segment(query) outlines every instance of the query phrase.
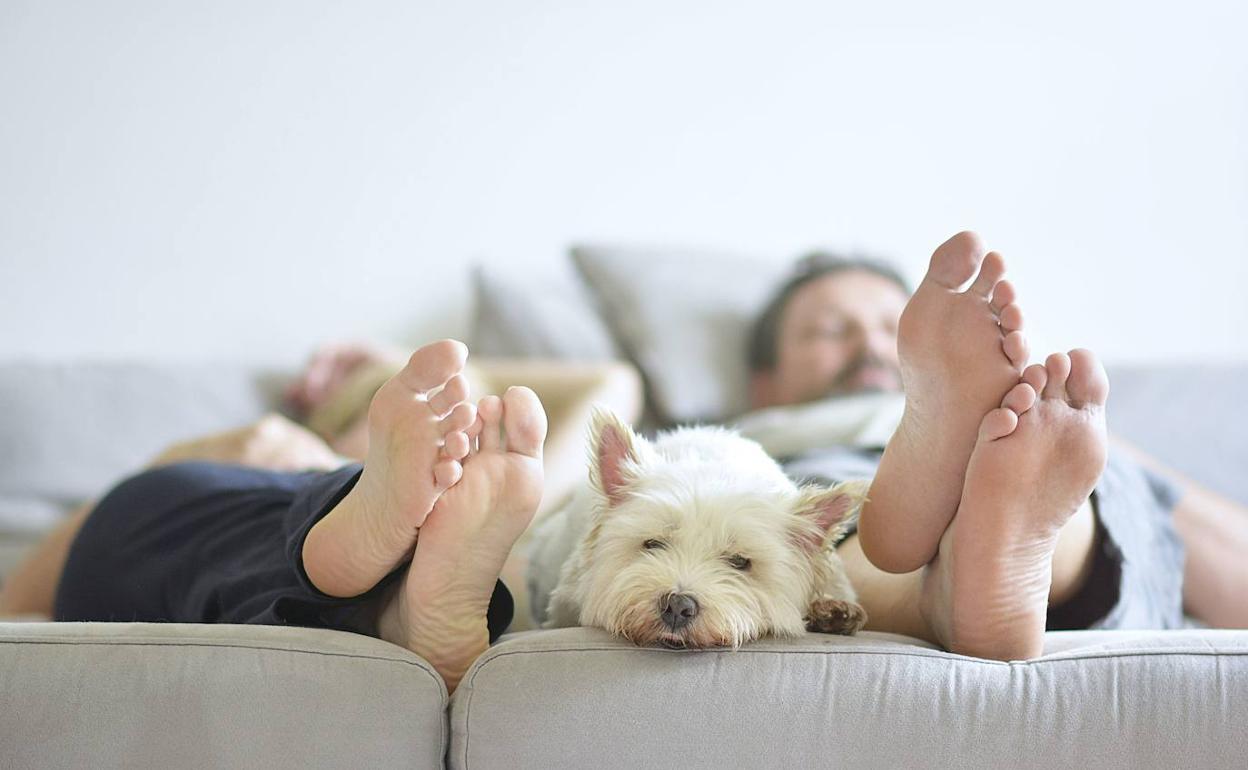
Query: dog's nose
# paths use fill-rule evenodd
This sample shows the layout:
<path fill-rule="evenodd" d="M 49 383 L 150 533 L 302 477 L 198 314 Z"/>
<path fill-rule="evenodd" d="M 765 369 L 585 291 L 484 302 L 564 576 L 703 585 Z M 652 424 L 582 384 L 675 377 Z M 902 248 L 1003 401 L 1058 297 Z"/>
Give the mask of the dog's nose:
<path fill-rule="evenodd" d="M 691 595 L 680 593 L 675 593 L 664 596 L 660 601 L 661 618 L 666 625 L 673 630 L 678 630 L 688 625 L 697 615 L 699 611 L 698 602 Z"/>

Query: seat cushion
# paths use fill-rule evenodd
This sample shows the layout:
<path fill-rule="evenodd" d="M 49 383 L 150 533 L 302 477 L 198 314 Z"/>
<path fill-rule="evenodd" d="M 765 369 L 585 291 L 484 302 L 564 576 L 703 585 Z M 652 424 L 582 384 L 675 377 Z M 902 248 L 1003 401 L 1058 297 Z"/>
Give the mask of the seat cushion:
<path fill-rule="evenodd" d="M 0 712 L 0 765 L 7 767 L 388 767 L 441 768 L 447 740 L 446 691 L 442 680 L 424 660 L 402 648 L 372 638 L 328 630 L 262 626 L 82 623 L 0 623 L 0 690 L 5 696 Z"/>
<path fill-rule="evenodd" d="M 810 635 L 791 641 L 764 641 L 733 651 L 677 651 L 637 647 L 591 628 L 528 632 L 504 639 L 478 660 L 452 698 L 451 768 L 577 767 L 612 768 L 661 767 L 1090 767 L 1105 768 L 1242 767 L 1248 737 L 1248 632 L 1211 631 L 1050 633 L 1044 657 L 1030 662 L 1000 663 L 949 654 L 905 637 L 874 633 L 850 637 Z"/>

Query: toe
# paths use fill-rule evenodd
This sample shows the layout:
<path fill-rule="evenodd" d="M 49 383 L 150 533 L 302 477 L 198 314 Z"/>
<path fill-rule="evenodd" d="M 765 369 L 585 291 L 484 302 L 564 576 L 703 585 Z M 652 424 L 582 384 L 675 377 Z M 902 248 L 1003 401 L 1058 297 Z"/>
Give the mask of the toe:
<path fill-rule="evenodd" d="M 1034 364 L 1025 368 L 1020 379 L 1030 385 L 1037 394 L 1042 392 L 1047 382 L 1047 372 L 1043 364 Z"/>
<path fill-rule="evenodd" d="M 467 380 L 462 373 L 453 376 L 433 395 L 429 397 L 429 405 L 435 414 L 443 415 L 449 412 L 468 397 L 468 385 Z"/>
<path fill-rule="evenodd" d="M 1002 402 L 1001 406 L 1012 411 L 1017 415 L 1023 414 L 1033 406 L 1037 397 L 1037 392 L 1031 385 L 1021 381 L 1007 393 Z"/>
<path fill-rule="evenodd" d="M 468 436 L 463 431 L 454 431 L 445 435 L 443 446 L 443 452 L 446 457 L 455 460 L 462 460 L 469 454 L 470 444 Z"/>
<path fill-rule="evenodd" d="M 439 423 L 439 428 L 442 434 L 446 436 L 453 432 L 463 432 L 468 430 L 474 423 L 477 417 L 475 405 L 467 402 L 463 402 L 456 405 Z"/>
<path fill-rule="evenodd" d="M 441 489 L 446 489 L 458 482 L 462 476 L 463 467 L 457 460 L 451 459 L 443 459 L 436 463 L 433 468 L 436 486 Z"/>
<path fill-rule="evenodd" d="M 547 421 L 545 412 L 536 394 L 527 387 L 510 387 L 504 395 L 504 420 L 508 451 L 520 453 L 532 457 L 540 457 L 547 430 Z"/>
<path fill-rule="evenodd" d="M 1000 280 L 993 289 L 990 304 L 992 311 L 999 315 L 1002 309 L 1011 304 L 1015 303 L 1017 297 L 1017 293 L 1012 283 L 1007 280 Z"/>
<path fill-rule="evenodd" d="M 957 289 L 972 278 L 983 259 L 984 251 L 981 239 L 973 232 L 966 231 L 957 234 L 937 248 L 931 259 L 928 272 L 924 280 L 933 282 L 947 289 Z"/>
<path fill-rule="evenodd" d="M 1102 405 L 1106 402 L 1109 390 L 1108 378 L 1102 365 L 1091 351 L 1084 349 L 1074 349 L 1069 352 L 1070 370 L 1066 385 L 1066 390 L 1073 405 L 1081 407 L 1089 404 Z"/>
<path fill-rule="evenodd" d="M 1047 382 L 1043 391 L 1043 398 L 1066 400 L 1066 381 L 1070 371 L 1071 363 L 1069 357 L 1063 353 L 1053 353 L 1046 360 L 1046 365 Z"/>
<path fill-rule="evenodd" d="M 1002 348 L 1012 365 L 1021 369 L 1027 362 L 1029 355 L 1029 348 L 1026 337 L 1020 330 L 1009 331 L 1002 341 Z"/>
<path fill-rule="evenodd" d="M 1005 274 L 1005 263 L 1003 257 L 997 252 L 993 251 L 988 253 L 984 258 L 977 276 L 969 290 L 987 299 L 993 295 L 994 289 Z"/>
<path fill-rule="evenodd" d="M 483 422 L 478 409 L 474 420 L 463 432 L 467 435 L 470 440 L 470 447 L 471 445 L 471 441 L 477 439 L 481 434 L 483 427 Z"/>
<path fill-rule="evenodd" d="M 979 433 L 980 441 L 991 441 L 999 439 L 1013 433 L 1018 423 L 1018 414 L 1003 406 L 992 410 L 982 420 Z"/>
<path fill-rule="evenodd" d="M 466 361 L 468 353 L 467 347 L 463 343 L 449 339 L 431 343 L 419 349 L 412 354 L 408 362 L 396 377 L 408 389 L 418 392 L 428 391 L 444 383 L 462 369 Z"/>
<path fill-rule="evenodd" d="M 503 409 L 503 402 L 499 397 L 491 395 L 481 399 L 478 404 L 478 414 L 482 423 L 479 435 L 479 450 L 484 451 L 498 451 L 501 447 L 501 421 Z"/>
<path fill-rule="evenodd" d="M 1009 304 L 1003 308 L 998 315 L 998 320 L 1002 329 L 1007 332 L 1021 330 L 1024 322 L 1023 315 L 1020 307 L 1016 304 Z"/>

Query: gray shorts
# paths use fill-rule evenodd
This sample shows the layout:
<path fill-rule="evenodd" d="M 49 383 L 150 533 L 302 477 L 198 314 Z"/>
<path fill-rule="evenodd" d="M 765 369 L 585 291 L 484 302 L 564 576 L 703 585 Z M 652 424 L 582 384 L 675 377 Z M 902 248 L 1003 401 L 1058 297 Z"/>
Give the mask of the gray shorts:
<path fill-rule="evenodd" d="M 1172 514 L 1181 492 L 1174 484 L 1111 451 L 1107 466 L 1091 497 L 1097 523 L 1096 553 L 1090 577 L 1078 595 L 1060 605 L 1049 608 L 1047 630 L 1092 629 L 1170 629 L 1184 626 L 1182 603 L 1184 549 L 1173 523 Z M 881 451 L 836 447 L 801 454 L 782 463 L 790 476 L 801 482 L 831 483 L 874 476 Z"/>

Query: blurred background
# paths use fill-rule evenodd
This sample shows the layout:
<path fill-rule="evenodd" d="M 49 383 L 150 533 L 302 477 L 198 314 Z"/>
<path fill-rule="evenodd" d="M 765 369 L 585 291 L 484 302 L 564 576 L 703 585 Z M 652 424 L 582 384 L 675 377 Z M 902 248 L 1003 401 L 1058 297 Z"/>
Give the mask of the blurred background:
<path fill-rule="evenodd" d="M 958 229 L 975 228 L 1011 262 L 1036 353 L 1083 344 L 1110 362 L 1247 361 L 1248 193 L 1248 6 L 1240 2 L 1056 2 L 1038 6 L 962 0 L 941 3 L 723 2 L 212 2 L 4 0 L 0 11 L 0 359 L 137 359 L 297 364 L 323 339 L 361 337 L 406 342 L 467 333 L 472 264 L 499 270 L 547 270 L 565 264 L 567 244 L 581 239 L 726 248 L 784 261 L 813 246 L 862 250 L 894 259 L 916 278 L 934 246 Z"/>

